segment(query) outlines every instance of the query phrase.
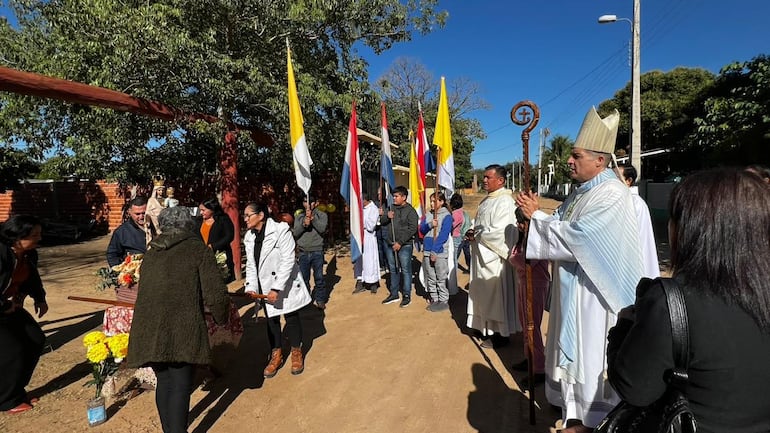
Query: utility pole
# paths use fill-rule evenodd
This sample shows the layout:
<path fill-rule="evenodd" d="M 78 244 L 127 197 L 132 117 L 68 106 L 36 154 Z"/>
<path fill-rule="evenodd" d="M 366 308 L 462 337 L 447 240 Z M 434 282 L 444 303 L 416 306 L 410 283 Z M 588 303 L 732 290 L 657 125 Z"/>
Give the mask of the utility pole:
<path fill-rule="evenodd" d="M 540 129 L 539 157 L 538 155 L 538 180 L 537 193 L 540 194 L 542 193 L 542 157 L 544 150 L 545 145 L 547 138 L 550 134 L 550 130 L 547 128 Z"/>
<path fill-rule="evenodd" d="M 632 63 L 632 117 L 631 132 L 632 136 L 631 149 L 631 163 L 636 169 L 640 177 L 642 177 L 641 148 L 641 112 L 640 89 L 640 0 L 634 0 L 632 31 L 633 48 Z"/>
<path fill-rule="evenodd" d="M 636 169 L 640 177 L 642 177 L 641 148 L 641 109 L 640 84 L 640 0 L 633 0 L 633 15 L 631 21 L 627 18 L 619 18 L 615 15 L 601 15 L 598 20 L 599 24 L 612 23 L 619 21 L 627 21 L 631 26 L 631 91 L 632 95 L 630 116 L 631 120 L 630 136 L 631 140 L 630 157 L 630 162 Z"/>

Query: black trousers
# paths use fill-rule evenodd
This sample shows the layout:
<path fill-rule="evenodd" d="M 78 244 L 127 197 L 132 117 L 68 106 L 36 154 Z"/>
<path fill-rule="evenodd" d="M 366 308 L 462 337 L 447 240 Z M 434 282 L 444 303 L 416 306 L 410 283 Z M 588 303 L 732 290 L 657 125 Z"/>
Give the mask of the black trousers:
<path fill-rule="evenodd" d="M 182 363 L 153 363 L 151 366 L 157 378 L 156 397 L 156 404 L 164 433 L 187 433 L 189 407 L 195 368 L 194 364 Z"/>
<path fill-rule="evenodd" d="M 302 327 L 298 311 L 297 311 L 283 315 L 284 316 L 286 323 L 283 331 L 286 333 L 291 347 L 301 347 L 302 339 Z M 268 339 L 272 349 L 282 348 L 282 332 L 280 319 L 281 315 L 267 318 L 268 330 Z"/>
<path fill-rule="evenodd" d="M 7 411 L 26 401 L 26 393 L 25 388 L 29 383 L 42 352 L 45 341 L 45 335 L 36 320 L 25 310 L 20 308 L 10 314 L 4 314 L 0 311 L 0 373 L 0 411 Z"/>

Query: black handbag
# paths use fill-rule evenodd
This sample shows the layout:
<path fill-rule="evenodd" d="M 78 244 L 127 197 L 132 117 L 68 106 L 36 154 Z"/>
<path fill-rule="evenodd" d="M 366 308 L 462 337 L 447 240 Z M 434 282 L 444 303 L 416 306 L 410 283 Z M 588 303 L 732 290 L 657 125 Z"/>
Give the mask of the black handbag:
<path fill-rule="evenodd" d="M 686 307 L 683 294 L 675 282 L 669 278 L 659 278 L 658 281 L 662 284 L 667 300 L 672 333 L 675 368 L 666 374 L 667 389 L 663 396 L 647 407 L 636 407 L 623 401 L 610 411 L 596 428 L 594 433 L 695 433 L 697 428 L 695 419 L 689 407 L 689 403 L 682 391 L 688 382 L 689 350 L 689 328 Z"/>

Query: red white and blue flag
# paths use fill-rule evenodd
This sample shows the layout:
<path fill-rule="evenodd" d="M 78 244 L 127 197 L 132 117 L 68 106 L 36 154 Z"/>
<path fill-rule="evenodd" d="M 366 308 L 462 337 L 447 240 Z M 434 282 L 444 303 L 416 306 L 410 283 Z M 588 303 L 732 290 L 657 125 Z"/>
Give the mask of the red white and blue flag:
<path fill-rule="evenodd" d="M 381 177 L 385 183 L 386 191 L 386 198 L 389 208 L 392 204 L 392 191 L 396 186 L 391 153 L 391 148 L 389 140 L 389 135 L 387 127 L 387 120 L 385 104 L 382 101 L 381 106 L 382 119 L 381 124 L 382 129 L 381 136 L 381 140 L 382 144 L 380 165 L 381 169 Z"/>
<path fill-rule="evenodd" d="M 361 171 L 357 127 L 356 109 L 354 100 L 352 107 L 352 111 L 349 126 L 345 156 L 342 172 L 342 178 L 340 188 L 340 193 L 347 203 L 349 210 L 350 236 L 350 243 L 351 261 L 356 262 L 362 257 L 363 237 L 363 215 Z"/>
<path fill-rule="evenodd" d="M 414 152 L 415 166 L 413 169 L 410 165 L 410 202 L 417 212 L 421 220 L 426 213 L 429 207 L 429 203 L 424 194 L 428 187 L 427 182 L 427 174 L 435 170 L 435 164 L 431 155 L 426 135 L 422 113 L 420 106 Z M 416 173 L 413 173 L 416 169 Z"/>

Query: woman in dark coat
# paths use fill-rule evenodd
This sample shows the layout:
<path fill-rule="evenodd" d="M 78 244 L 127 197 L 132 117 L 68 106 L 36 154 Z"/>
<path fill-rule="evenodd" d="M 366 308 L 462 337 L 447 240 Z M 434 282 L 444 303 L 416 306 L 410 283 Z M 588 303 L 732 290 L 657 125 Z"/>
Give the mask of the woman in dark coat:
<path fill-rule="evenodd" d="M 214 252 L 224 252 L 226 255 L 226 262 L 229 273 L 226 283 L 235 280 L 231 243 L 235 239 L 234 226 L 229 216 L 225 214 L 216 197 L 202 202 L 199 206 L 199 210 L 202 217 L 197 228 L 205 244 L 209 246 Z"/>
<path fill-rule="evenodd" d="M 218 325 L 227 321 L 229 299 L 212 251 L 202 243 L 198 234 L 194 232 L 194 222 L 188 211 L 182 207 L 165 208 L 159 215 L 159 222 L 162 233 L 151 242 L 141 266 L 141 286 L 135 307 L 130 337 L 127 361 L 129 367 L 151 366 L 157 375 L 156 402 L 164 433 L 186 432 L 190 398 L 195 366 L 209 364 L 211 357 L 207 326 L 204 316 L 203 306 L 207 305 Z"/>
<path fill-rule="evenodd" d="M 31 296 L 34 300 L 34 308 L 39 318 L 46 314 L 48 307 L 45 298 L 45 292 L 37 268 L 37 257 L 36 247 L 41 238 L 41 222 L 36 218 L 25 214 L 10 217 L 0 228 L 0 308 L 0 386 L 0 411 L 11 413 L 20 413 L 32 408 L 37 399 L 28 395 L 25 390 L 31 378 L 42 351 L 46 336 L 37 322 L 23 307 L 24 297 Z"/>
<path fill-rule="evenodd" d="M 685 393 L 696 420 L 698 433 L 724 432 L 735 433 L 770 432 L 770 399 L 767 395 L 770 384 L 770 233 L 770 187 L 754 174 L 736 169 L 717 169 L 690 175 L 673 190 L 670 206 L 669 236 L 673 277 L 684 293 L 689 325 L 690 346 L 689 378 Z M 637 298 L 634 306 L 621 310 L 617 324 L 608 337 L 608 371 L 610 383 L 624 400 L 635 406 L 647 406 L 663 395 L 666 388 L 665 376 L 674 368 L 672 335 L 666 297 L 660 283 L 644 278 L 637 288 Z"/>

